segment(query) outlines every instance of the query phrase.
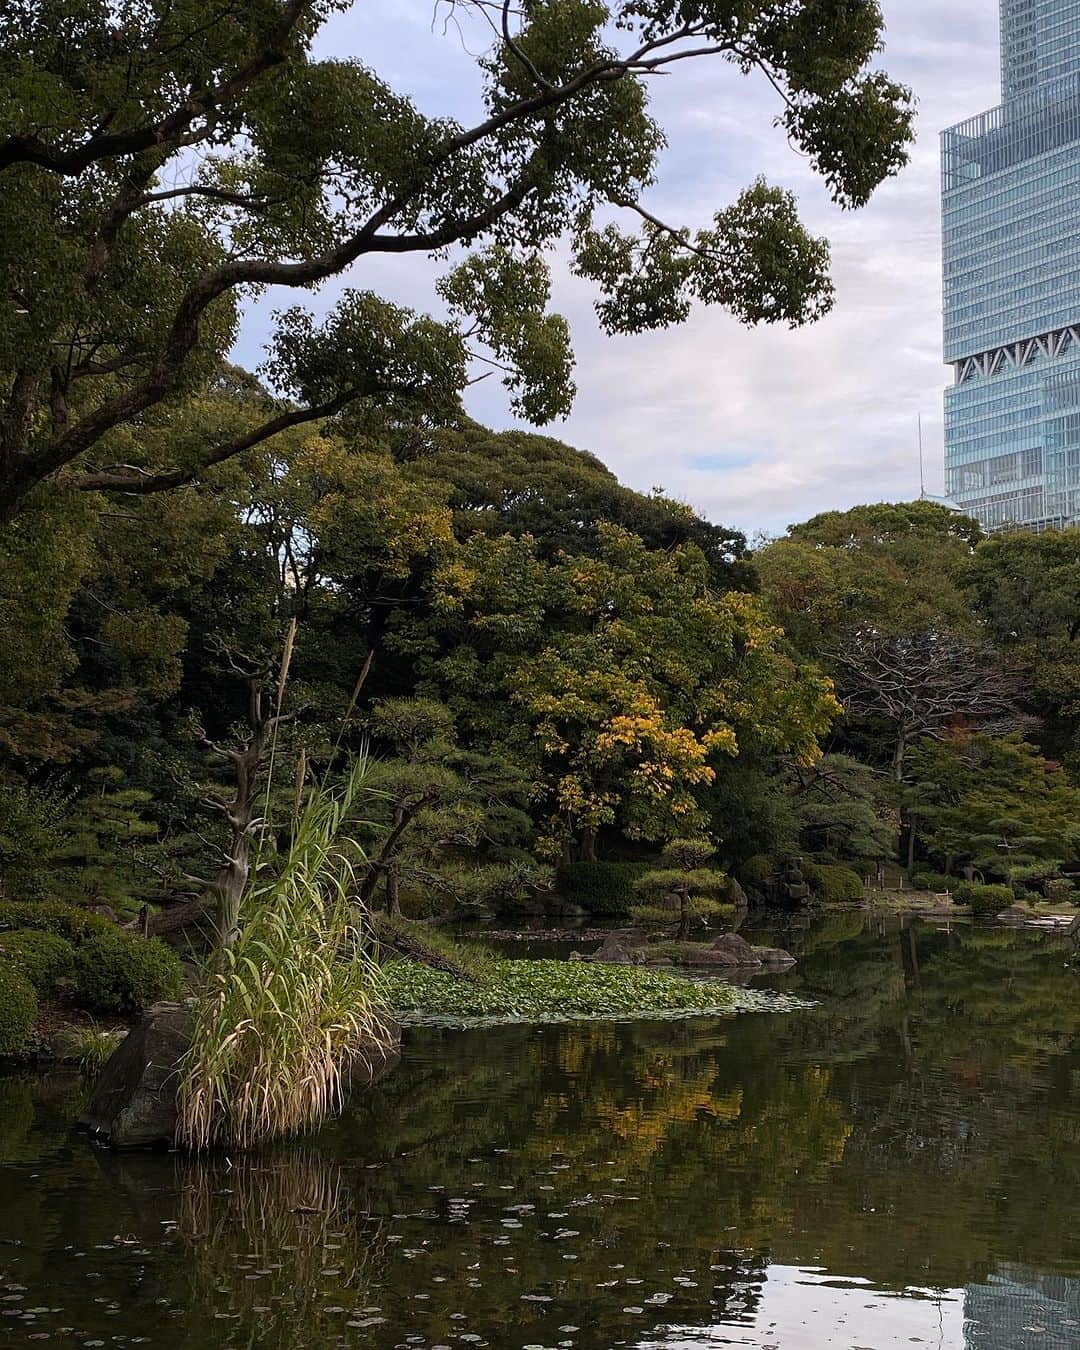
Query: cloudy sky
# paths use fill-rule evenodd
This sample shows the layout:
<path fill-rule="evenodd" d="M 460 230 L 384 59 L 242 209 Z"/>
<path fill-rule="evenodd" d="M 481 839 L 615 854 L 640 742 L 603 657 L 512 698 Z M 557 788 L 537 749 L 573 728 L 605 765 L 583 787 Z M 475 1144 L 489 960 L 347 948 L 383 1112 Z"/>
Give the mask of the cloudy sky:
<path fill-rule="evenodd" d="M 914 88 L 919 102 L 919 135 L 910 166 L 858 213 L 841 213 L 773 124 L 777 98 L 763 81 L 743 78 L 713 62 L 687 63 L 652 85 L 654 109 L 669 138 L 658 183 L 645 204 L 674 224 L 701 225 L 759 173 L 797 192 L 806 224 L 832 241 L 837 303 L 828 319 L 800 331 L 743 328 L 719 311 L 698 309 L 684 326 L 644 336 L 609 338 L 595 324 L 591 291 L 555 260 L 555 307 L 569 318 L 574 337 L 579 395 L 571 418 L 545 430 L 600 457 L 627 483 L 642 490 L 659 485 L 711 517 L 749 532 L 774 532 L 821 509 L 918 495 L 916 419 L 922 413 L 929 491 L 942 491 L 942 391 L 948 377 L 940 356 L 938 132 L 998 102 L 997 0 L 882 0 L 888 26 L 884 68 Z M 469 119 L 479 110 L 473 53 L 484 46 L 480 29 L 460 31 L 432 22 L 432 0 L 364 0 L 334 18 L 319 43 L 323 55 L 356 56 L 426 111 Z M 431 311 L 434 269 L 415 258 L 365 261 L 312 300 L 315 309 L 330 305 L 340 284 L 375 288 L 397 301 Z M 470 391 L 472 415 L 497 428 L 513 426 L 500 385 L 490 379 Z M 273 297 L 251 310 L 237 354 L 246 365 L 257 365 Z"/>

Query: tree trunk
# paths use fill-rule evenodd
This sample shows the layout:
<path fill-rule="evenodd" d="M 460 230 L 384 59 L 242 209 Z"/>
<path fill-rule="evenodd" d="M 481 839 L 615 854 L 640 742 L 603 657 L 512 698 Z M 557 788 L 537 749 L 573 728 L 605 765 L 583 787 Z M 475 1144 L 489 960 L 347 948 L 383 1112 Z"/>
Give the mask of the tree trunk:
<path fill-rule="evenodd" d="M 903 781 L 904 768 L 908 746 L 905 732 L 899 731 L 893 757 L 893 765 L 894 777 L 898 783 Z"/>
<path fill-rule="evenodd" d="M 689 896 L 686 891 L 679 892 L 680 912 L 679 923 L 677 933 L 677 940 L 685 941 L 689 934 Z"/>
<path fill-rule="evenodd" d="M 582 833 L 579 851 L 579 861 L 586 862 L 596 862 L 596 831 L 587 827 Z"/>
<path fill-rule="evenodd" d="M 392 917 L 400 915 L 398 876 L 396 867 L 392 864 L 387 868 L 385 886 L 386 908 L 387 914 Z"/>
<path fill-rule="evenodd" d="M 278 718 L 266 713 L 265 684 L 268 675 L 265 671 L 245 677 L 248 688 L 248 739 L 237 749 L 214 748 L 232 762 L 236 774 L 232 800 L 221 804 L 230 831 L 221 871 L 204 895 L 151 915 L 144 931 L 149 936 L 179 931 L 203 918 L 209 909 L 215 909 L 219 940 L 223 946 L 232 945 L 238 932 L 240 904 L 249 878 L 252 840 L 258 820 L 258 800 L 261 772 Z"/>
<path fill-rule="evenodd" d="M 915 813 L 912 813 L 908 822 L 907 868 L 910 875 L 915 864 L 915 860 L 917 833 L 917 817 Z"/>

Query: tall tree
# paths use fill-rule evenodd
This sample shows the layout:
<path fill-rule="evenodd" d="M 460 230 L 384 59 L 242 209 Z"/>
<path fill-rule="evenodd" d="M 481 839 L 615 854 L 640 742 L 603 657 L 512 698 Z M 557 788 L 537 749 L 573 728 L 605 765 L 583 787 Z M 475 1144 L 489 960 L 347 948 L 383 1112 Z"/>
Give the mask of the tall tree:
<path fill-rule="evenodd" d="M 945 635 L 925 633 L 909 637 L 890 637 L 871 632 L 858 632 L 834 654 L 842 679 L 844 709 L 848 716 L 882 723 L 887 729 L 892 768 L 897 781 L 903 780 L 907 755 L 913 744 L 925 737 L 937 738 L 964 727 L 1006 734 L 1031 724 L 1019 704 L 1023 686 L 992 649 Z"/>
<path fill-rule="evenodd" d="M 1037 736 L 1047 754 L 1064 761 L 1074 781 L 1080 780 L 1080 528 L 1038 534 L 1019 532 L 996 535 L 980 544 L 967 573 L 973 604 L 992 641 L 1010 655 L 1024 671 L 1031 688 L 1031 704 L 1043 723 Z"/>
<path fill-rule="evenodd" d="M 0 492 L 0 518 L 10 520 L 37 483 L 61 474 L 73 488 L 149 494 L 199 480 L 217 465 L 301 422 L 327 417 L 356 402 L 443 413 L 454 406 L 474 350 L 502 368 L 514 410 L 537 423 L 567 411 L 572 394 L 567 325 L 548 311 L 549 283 L 542 252 L 569 233 L 576 271 L 599 287 L 598 315 L 609 332 L 636 332 L 684 320 L 693 301 L 726 306 L 746 323 L 813 321 L 832 304 L 827 245 L 801 227 L 792 194 L 759 180 L 698 230 L 660 220 L 646 202 L 665 135 L 648 111 L 648 80 L 709 58 L 765 77 L 778 93 L 780 123 L 843 206 L 858 206 L 906 161 L 913 119 L 909 92 L 869 66 L 881 47 L 883 20 L 876 0 L 618 0 L 554 0 L 522 6 L 458 0 L 447 7 L 494 41 L 478 62 L 484 104 L 471 125 L 423 113 L 360 61 L 312 59 L 312 47 L 334 0 L 259 0 L 209 11 L 200 0 L 15 0 L 0 11 Z M 441 255 L 458 244 L 468 253 L 438 286 L 450 320 L 421 317 L 373 292 L 348 290 L 324 320 L 294 306 L 280 314 L 268 345 L 266 371 L 279 396 L 251 426 L 131 455 L 121 431 L 158 410 L 167 411 L 216 378 L 245 300 L 268 284 L 308 290 L 364 258 Z"/>
<path fill-rule="evenodd" d="M 918 816 L 923 847 L 947 872 L 957 868 L 1008 881 L 1050 876 L 1064 863 L 1076 864 L 1080 842 L 1080 791 L 1070 785 L 1059 767 L 1044 760 L 1036 748 L 1014 736 L 958 735 L 939 741 L 926 741 L 912 753 L 909 815 Z"/>
<path fill-rule="evenodd" d="M 882 503 L 823 513 L 789 529 L 786 535 L 756 553 L 755 563 L 771 613 L 800 651 L 821 660 L 855 629 L 863 628 L 896 635 L 946 631 L 975 638 L 977 629 L 965 585 L 968 567 L 981 533 L 978 523 L 934 503 L 920 501 L 896 504 Z"/>
<path fill-rule="evenodd" d="M 598 832 L 612 828 L 631 838 L 669 839 L 703 823 L 703 792 L 745 744 L 811 761 L 837 707 L 828 683 L 808 662 L 798 667 L 781 650 L 781 634 L 768 621 L 755 596 L 711 589 L 709 563 L 693 543 L 660 552 L 618 526 L 600 525 L 596 556 L 563 555 L 547 564 L 530 537 L 474 538 L 437 578 L 430 623 L 408 638 L 424 673 L 459 711 L 462 725 L 481 741 L 513 743 L 533 763 L 548 820 L 547 843 L 593 857 Z"/>

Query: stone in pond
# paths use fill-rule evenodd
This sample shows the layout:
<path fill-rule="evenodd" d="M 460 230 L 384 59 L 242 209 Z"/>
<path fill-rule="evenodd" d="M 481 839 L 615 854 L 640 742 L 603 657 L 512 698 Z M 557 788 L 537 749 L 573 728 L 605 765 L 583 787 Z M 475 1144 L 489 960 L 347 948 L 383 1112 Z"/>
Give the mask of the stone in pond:
<path fill-rule="evenodd" d="M 755 949 L 740 935 L 735 933 L 725 933 L 716 938 L 709 949 L 719 961 L 729 958 L 725 963 L 736 965 L 760 965 L 761 961 Z"/>
<path fill-rule="evenodd" d="M 631 965 L 643 964 L 645 960 L 643 949 L 646 943 L 645 934 L 637 930 L 615 930 L 608 934 L 600 948 L 587 959 L 606 964 Z"/>
<path fill-rule="evenodd" d="M 754 952 L 763 965 L 770 967 L 790 966 L 796 964 L 796 959 L 786 950 L 778 948 L 755 948 Z"/>
<path fill-rule="evenodd" d="M 148 1008 L 102 1069 L 84 1113 L 79 1117 L 79 1126 L 118 1149 L 167 1148 L 174 1144 L 178 1113 L 177 1108 L 178 1066 L 192 1036 L 192 1015 L 188 1007 L 174 1003 L 159 1003 Z M 353 1060 L 345 1076 L 348 1089 L 364 1087 L 377 1081 L 394 1067 L 400 1056 L 400 1026 L 389 1024 L 385 1044 L 366 1046 Z"/>
<path fill-rule="evenodd" d="M 707 960 L 713 964 L 722 964 L 743 968 L 756 968 L 764 966 L 772 968 L 791 966 L 797 962 L 787 951 L 777 948 L 753 947 L 737 933 L 727 933 L 719 936 L 707 951 Z"/>

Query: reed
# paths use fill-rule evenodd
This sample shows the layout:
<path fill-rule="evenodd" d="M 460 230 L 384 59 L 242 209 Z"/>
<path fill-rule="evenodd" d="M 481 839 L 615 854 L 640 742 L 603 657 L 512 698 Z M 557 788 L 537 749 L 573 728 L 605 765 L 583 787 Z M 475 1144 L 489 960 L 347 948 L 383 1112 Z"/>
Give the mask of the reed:
<path fill-rule="evenodd" d="M 366 793 L 367 761 L 358 760 L 339 789 L 311 790 L 285 853 L 259 856 L 241 901 L 236 941 L 217 950 L 195 1001 L 193 1040 L 180 1065 L 178 1143 L 195 1150 L 216 1146 L 251 1148 L 270 1139 L 311 1129 L 340 1108 L 349 1067 L 359 1057 L 382 1046 L 387 1034 L 385 989 L 366 914 L 354 901 L 358 848 L 349 836 L 357 808 Z"/>

